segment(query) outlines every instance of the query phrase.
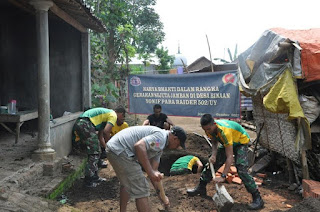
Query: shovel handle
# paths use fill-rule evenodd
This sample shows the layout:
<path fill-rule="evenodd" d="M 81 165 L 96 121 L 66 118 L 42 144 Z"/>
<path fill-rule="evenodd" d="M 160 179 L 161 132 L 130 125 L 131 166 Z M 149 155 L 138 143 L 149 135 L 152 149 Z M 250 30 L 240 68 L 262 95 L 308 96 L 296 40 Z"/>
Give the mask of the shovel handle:
<path fill-rule="evenodd" d="M 214 167 L 212 163 L 211 162 L 209 163 L 212 175 L 213 180 L 216 178 L 215 173 Z M 220 187 L 219 189 L 218 183 L 215 183 L 215 185 L 217 192 L 220 192 Z"/>
<path fill-rule="evenodd" d="M 211 174 L 212 172 L 212 178 L 215 179 L 216 178 L 215 173 L 214 167 L 212 163 L 210 161 L 209 165 L 210 163 Z"/>

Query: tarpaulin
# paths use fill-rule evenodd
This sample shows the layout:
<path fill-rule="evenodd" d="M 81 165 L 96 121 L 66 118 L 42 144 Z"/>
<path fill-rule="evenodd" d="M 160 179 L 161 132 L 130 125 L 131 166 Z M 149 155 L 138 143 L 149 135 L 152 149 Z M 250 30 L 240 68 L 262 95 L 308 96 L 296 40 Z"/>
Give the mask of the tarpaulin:
<path fill-rule="evenodd" d="M 309 122 L 305 116 L 302 108 L 299 101 L 295 82 L 293 80 L 292 74 L 289 69 L 286 69 L 282 75 L 279 78 L 275 84 L 270 90 L 268 94 L 263 98 L 263 103 L 265 108 L 271 112 L 278 113 L 289 113 L 288 119 L 298 119 L 298 132 L 299 136 L 297 136 L 296 143 L 296 148 L 300 148 L 304 145 L 305 149 L 311 149 L 311 138 L 310 127 Z"/>
<path fill-rule="evenodd" d="M 305 82 L 309 82 L 313 81 L 320 80 L 320 30 L 319 28 L 304 30 L 291 30 L 280 28 L 273 28 L 271 30 L 280 35 L 289 39 L 293 41 L 297 41 L 301 48 L 302 48 L 301 53 L 301 60 L 302 70 L 304 74 Z"/>

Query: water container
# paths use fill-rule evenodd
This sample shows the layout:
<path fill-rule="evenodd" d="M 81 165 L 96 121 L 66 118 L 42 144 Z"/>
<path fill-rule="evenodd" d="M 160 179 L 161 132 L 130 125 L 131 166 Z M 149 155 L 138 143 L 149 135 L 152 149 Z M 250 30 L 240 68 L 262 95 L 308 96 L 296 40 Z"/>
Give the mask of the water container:
<path fill-rule="evenodd" d="M 8 113 L 11 114 L 16 114 L 16 100 L 10 100 L 9 104 L 8 105 Z"/>

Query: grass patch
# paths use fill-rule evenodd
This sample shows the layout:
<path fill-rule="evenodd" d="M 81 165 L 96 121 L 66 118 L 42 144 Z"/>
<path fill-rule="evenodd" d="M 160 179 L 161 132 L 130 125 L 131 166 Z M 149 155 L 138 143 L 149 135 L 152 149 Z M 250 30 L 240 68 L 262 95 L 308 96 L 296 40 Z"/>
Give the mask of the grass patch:
<path fill-rule="evenodd" d="M 87 162 L 87 158 L 85 159 L 84 159 L 79 167 L 79 168 L 69 175 L 66 179 L 61 182 L 53 192 L 49 194 L 47 198 L 51 200 L 53 200 L 62 195 L 67 189 L 71 188 L 73 184 L 76 180 L 80 178 L 80 177 L 84 171 Z"/>

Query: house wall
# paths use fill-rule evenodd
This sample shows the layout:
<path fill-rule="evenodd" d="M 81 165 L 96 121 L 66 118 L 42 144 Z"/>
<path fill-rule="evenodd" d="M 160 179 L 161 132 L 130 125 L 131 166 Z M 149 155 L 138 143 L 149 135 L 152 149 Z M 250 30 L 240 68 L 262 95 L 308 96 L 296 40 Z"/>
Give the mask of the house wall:
<path fill-rule="evenodd" d="M 82 110 L 82 70 L 81 33 L 51 13 L 49 11 L 49 26 L 50 94 L 50 104 L 55 123 L 50 123 L 50 141 L 58 156 L 63 156 L 68 155 L 71 149 L 71 133 L 74 122 L 80 113 L 75 113 Z M 37 49 L 36 18 L 34 14 L 21 9 L 8 2 L 0 1 L 0 105 L 6 105 L 10 99 L 16 99 L 18 110 L 33 109 L 38 109 L 38 89 Z M 62 116 L 65 111 L 74 113 L 63 118 Z M 34 120 L 32 128 L 38 127 L 38 121 Z M 26 123 L 22 128 L 27 127 Z"/>
<path fill-rule="evenodd" d="M 50 102 L 52 113 L 54 118 L 62 116 L 64 111 L 73 112 L 81 111 L 82 105 L 82 80 L 81 57 L 81 33 L 71 26 L 57 18 L 49 20 L 50 51 Z"/>
<path fill-rule="evenodd" d="M 0 105 L 6 105 L 10 99 L 17 99 L 17 108 L 21 110 L 28 109 L 37 109 L 38 105 L 37 54 L 36 23 L 36 19 L 34 15 L 14 6 L 7 4 L 0 4 L 0 96 Z M 81 33 L 57 17 L 49 13 L 49 36 L 50 58 L 50 103 L 54 119 L 63 115 L 64 111 L 74 112 L 82 110 L 82 96 L 81 41 Z"/>
<path fill-rule="evenodd" d="M 37 97 L 37 58 L 36 39 L 35 32 L 36 34 L 35 17 L 21 10 L 11 6 L 7 7 L 0 7 L 0 68 L 0 101 L 1 105 L 6 105 L 10 99 L 17 99 L 17 106 L 21 109 L 25 108 L 32 109 L 36 109 L 38 100 Z"/>

